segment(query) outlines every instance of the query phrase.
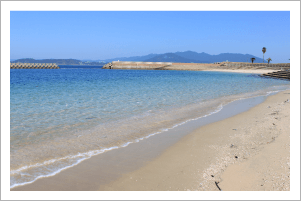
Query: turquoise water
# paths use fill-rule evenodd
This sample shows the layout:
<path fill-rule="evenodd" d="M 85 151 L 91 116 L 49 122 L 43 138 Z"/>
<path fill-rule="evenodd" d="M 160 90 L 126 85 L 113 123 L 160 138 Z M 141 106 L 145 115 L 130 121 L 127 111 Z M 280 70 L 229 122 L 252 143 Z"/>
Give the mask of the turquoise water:
<path fill-rule="evenodd" d="M 155 134 L 159 134 L 190 120 L 203 117 L 220 111 L 225 104 L 238 99 L 263 95 L 267 95 L 271 92 L 289 89 L 289 81 L 265 78 L 250 74 L 212 72 L 198 71 L 166 71 L 144 70 L 109 70 L 93 68 L 69 68 L 53 69 L 11 69 L 10 78 L 10 124 L 11 183 L 12 187 L 32 182 L 41 177 L 51 176 L 92 156 L 136 142 Z"/>

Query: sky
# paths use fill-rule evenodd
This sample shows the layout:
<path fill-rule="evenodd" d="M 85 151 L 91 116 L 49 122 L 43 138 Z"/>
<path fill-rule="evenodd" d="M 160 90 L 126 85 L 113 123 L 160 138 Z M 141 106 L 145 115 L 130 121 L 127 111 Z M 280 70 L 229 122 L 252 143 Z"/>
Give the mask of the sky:
<path fill-rule="evenodd" d="M 157 54 L 173 52 L 194 51 L 199 53 L 203 52 L 213 55 L 217 55 L 221 53 L 236 53 L 249 54 L 263 58 L 262 48 L 266 47 L 265 59 L 270 57 L 273 63 L 289 63 L 290 55 L 290 11 L 285 11 L 10 11 L 10 59 L 26 58 L 43 59 L 81 59 L 101 60 L 119 57 L 141 56 L 153 53 Z"/>

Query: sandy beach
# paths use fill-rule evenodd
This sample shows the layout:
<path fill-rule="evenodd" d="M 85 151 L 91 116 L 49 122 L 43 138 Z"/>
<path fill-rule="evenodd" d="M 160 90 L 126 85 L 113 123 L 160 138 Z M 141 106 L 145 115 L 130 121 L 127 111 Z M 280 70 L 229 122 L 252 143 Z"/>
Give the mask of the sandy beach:
<path fill-rule="evenodd" d="M 194 190 L 215 191 L 224 190 L 263 191 L 290 191 L 290 139 L 290 91 L 284 91 L 272 96 L 268 97 L 266 101 L 253 108 L 248 111 L 227 119 L 201 127 L 185 137 L 157 158 L 138 170 L 128 174 L 106 186 L 101 186 L 100 190 L 154 190 L 158 191 L 165 190 Z"/>
<path fill-rule="evenodd" d="M 2 116 L 1 125 L 1 200 L 214 200 L 301 200 L 300 163 L 301 144 L 300 95 L 300 2 L 280 2 L 220 1 L 216 2 L 204 1 L 172 2 L 166 1 L 112 2 L 108 1 L 68 2 L 13 2 L 7 1 L 2 4 L 1 13 L 3 31 L 1 73 Z"/>
<path fill-rule="evenodd" d="M 259 74 L 263 74 L 275 72 L 278 70 L 261 69 L 213 69 L 209 70 L 211 69 L 207 69 L 202 71 L 214 71 L 225 72 L 240 73 L 246 73 Z"/>
<path fill-rule="evenodd" d="M 138 155 L 137 150 L 159 141 L 166 143 L 168 139 L 163 140 L 154 136 L 148 140 L 133 144 L 136 148 L 125 147 L 123 151 L 113 150 L 87 160 L 54 176 L 40 179 L 34 183 L 10 189 L 14 191 L 51 190 L 84 190 L 117 191 L 217 191 L 237 190 L 252 191 L 290 190 L 290 126 L 290 91 L 284 91 L 274 95 L 270 96 L 262 103 L 247 111 L 226 119 L 200 127 L 189 134 L 174 140 L 166 150 L 154 151 L 144 151 L 144 155 Z M 132 156 L 126 158 L 121 153 Z M 122 160 L 130 164 L 125 166 Z"/>
<path fill-rule="evenodd" d="M 201 71 L 213 71 L 224 72 L 241 73 L 246 73 L 259 74 L 263 74 L 270 73 L 278 71 L 277 69 L 257 69 L 253 68 L 249 69 L 238 69 L 232 68 L 234 69 L 228 68 L 229 69 L 218 67 L 214 67 L 200 66 L 202 67 L 194 66 L 189 66 L 185 67 L 167 67 L 164 69 L 169 70 L 184 70 Z"/>

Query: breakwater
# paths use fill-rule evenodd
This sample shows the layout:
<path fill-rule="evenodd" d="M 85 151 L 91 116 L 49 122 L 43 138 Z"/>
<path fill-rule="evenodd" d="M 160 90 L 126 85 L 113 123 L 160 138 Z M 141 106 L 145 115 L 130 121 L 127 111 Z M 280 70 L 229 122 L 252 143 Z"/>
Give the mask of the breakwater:
<path fill-rule="evenodd" d="M 227 62 L 205 63 L 183 63 L 161 62 L 141 62 L 121 61 L 114 61 L 103 66 L 103 69 L 133 69 L 156 70 L 207 70 L 230 69 L 234 70 L 239 69 L 256 69 L 279 70 L 290 70 L 290 63 L 279 63 L 273 64 L 263 63 L 259 63 L 237 62 Z"/>
<path fill-rule="evenodd" d="M 55 63 L 10 63 L 10 68 L 13 69 L 59 69 L 59 66 Z"/>
<path fill-rule="evenodd" d="M 172 63 L 168 62 L 136 62 L 124 61 L 120 62 L 118 61 L 114 61 L 112 62 L 107 64 L 103 66 L 103 69 L 155 69 L 167 67 L 172 65 Z"/>
<path fill-rule="evenodd" d="M 286 79 L 290 80 L 290 70 L 282 70 L 284 71 L 280 71 L 264 74 L 260 76 L 266 77 L 269 77 L 282 79 Z"/>

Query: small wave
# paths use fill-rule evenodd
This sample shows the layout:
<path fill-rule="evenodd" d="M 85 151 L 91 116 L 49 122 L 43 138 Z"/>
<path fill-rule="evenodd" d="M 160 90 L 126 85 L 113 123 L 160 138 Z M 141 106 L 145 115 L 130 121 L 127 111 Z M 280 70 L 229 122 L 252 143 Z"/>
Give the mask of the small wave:
<path fill-rule="evenodd" d="M 41 178 L 50 177 L 55 175 L 66 169 L 73 167 L 83 161 L 92 157 L 93 156 L 98 155 L 107 151 L 120 148 L 123 147 L 127 147 L 129 144 L 136 143 L 143 140 L 155 135 L 168 131 L 184 124 L 190 121 L 191 121 L 206 117 L 216 113 L 222 110 L 223 106 L 223 104 L 219 105 L 217 109 L 210 113 L 196 118 L 186 120 L 186 121 L 176 124 L 171 127 L 163 129 L 159 131 L 137 139 L 133 141 L 127 142 L 123 144 L 120 146 L 115 146 L 98 150 L 95 150 L 83 153 L 79 153 L 76 155 L 71 155 L 55 159 L 48 160 L 43 162 L 44 163 L 37 163 L 33 165 L 24 166 L 15 170 L 11 170 L 10 172 L 11 176 L 18 174 L 24 174 L 23 172 L 33 168 L 46 167 L 52 164 L 57 163 L 64 160 L 73 159 L 78 159 L 70 165 L 57 169 L 53 170 L 49 170 L 50 172 L 46 174 L 43 174 L 38 176 L 34 176 L 27 173 L 24 173 L 28 176 L 35 177 L 31 179 L 31 181 L 16 183 L 11 184 L 10 188 L 12 188 L 32 183 Z"/>
<path fill-rule="evenodd" d="M 115 149 L 119 148 L 121 147 L 113 146 L 115 147 L 106 148 L 99 150 L 90 151 L 85 153 L 78 153 L 77 155 L 62 157 L 63 158 L 53 159 L 49 160 L 42 163 L 38 163 L 33 165 L 25 166 L 22 167 L 16 170 L 12 170 L 10 171 L 11 175 L 18 174 L 24 174 L 23 171 L 34 168 L 40 167 L 44 167 L 50 164 L 61 161 L 67 159 L 73 159 L 81 157 L 83 157 L 79 159 L 74 163 L 72 164 L 56 170 L 53 170 L 53 172 L 46 174 L 44 174 L 37 176 L 30 181 L 26 182 L 12 184 L 10 187 L 10 188 L 14 188 L 14 187 L 32 183 L 38 179 L 41 178 L 53 176 L 59 173 L 64 170 L 74 166 L 85 160 L 90 158 L 95 155 L 96 155 Z M 27 176 L 33 176 L 31 175 L 30 175 L 26 173 Z M 126 147 L 128 145 L 127 143 Z"/>

